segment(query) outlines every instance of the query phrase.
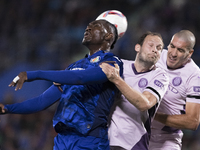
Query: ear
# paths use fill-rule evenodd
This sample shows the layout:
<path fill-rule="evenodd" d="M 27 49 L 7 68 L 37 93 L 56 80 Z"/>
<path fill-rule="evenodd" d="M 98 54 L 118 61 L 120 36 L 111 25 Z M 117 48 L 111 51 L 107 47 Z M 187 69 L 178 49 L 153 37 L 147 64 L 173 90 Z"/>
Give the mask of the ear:
<path fill-rule="evenodd" d="M 109 41 L 109 40 L 113 39 L 113 34 L 111 33 L 106 33 L 105 36 L 105 40 Z"/>
<path fill-rule="evenodd" d="M 141 46 L 138 44 L 136 44 L 135 47 L 135 51 L 138 52 L 140 51 Z"/>
<path fill-rule="evenodd" d="M 194 51 L 194 49 L 191 49 L 189 52 L 189 59 L 191 57 Z"/>

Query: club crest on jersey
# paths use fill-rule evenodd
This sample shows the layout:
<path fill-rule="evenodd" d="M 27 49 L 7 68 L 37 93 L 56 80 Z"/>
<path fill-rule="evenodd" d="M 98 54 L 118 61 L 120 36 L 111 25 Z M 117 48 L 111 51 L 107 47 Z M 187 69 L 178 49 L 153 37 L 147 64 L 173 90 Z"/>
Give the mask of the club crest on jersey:
<path fill-rule="evenodd" d="M 149 81 L 145 78 L 141 78 L 138 83 L 138 86 L 141 88 L 143 88 L 147 86 L 148 82 Z"/>
<path fill-rule="evenodd" d="M 96 57 L 90 60 L 91 63 L 96 63 L 100 61 L 101 59 L 101 57 L 99 56 Z"/>
<path fill-rule="evenodd" d="M 182 82 L 182 81 L 181 77 L 176 77 L 172 80 L 172 84 L 175 86 L 179 86 Z"/>

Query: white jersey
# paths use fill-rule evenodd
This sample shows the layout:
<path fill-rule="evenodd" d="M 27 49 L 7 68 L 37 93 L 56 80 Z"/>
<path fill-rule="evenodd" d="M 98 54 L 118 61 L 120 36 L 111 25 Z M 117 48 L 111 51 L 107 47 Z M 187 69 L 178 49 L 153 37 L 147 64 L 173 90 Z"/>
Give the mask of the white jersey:
<path fill-rule="evenodd" d="M 110 146 L 118 146 L 122 147 L 127 150 L 131 150 L 134 146 L 134 150 L 147 150 L 149 141 L 150 129 L 151 120 L 155 113 L 159 104 L 161 99 L 166 91 L 168 86 L 169 80 L 167 73 L 161 69 L 156 67 L 148 72 L 138 73 L 134 66 L 134 61 L 122 60 L 124 64 L 123 67 L 124 69 L 123 76 L 126 83 L 136 90 L 142 93 L 142 92 L 147 91 L 153 94 L 157 99 L 157 104 L 150 109 L 142 112 L 134 106 L 122 95 L 116 100 L 113 107 L 113 111 L 111 116 L 109 128 L 108 133 L 109 134 Z"/>
<path fill-rule="evenodd" d="M 168 73 L 170 80 L 169 86 L 167 91 L 158 109 L 158 112 L 160 112 L 171 115 L 180 114 L 186 113 L 185 112 L 185 108 L 186 102 L 196 103 L 200 104 L 200 71 L 198 66 L 194 63 L 192 59 L 186 65 L 181 68 L 173 70 L 168 69 L 166 64 L 167 56 L 167 50 L 163 50 L 161 57 L 157 65 L 158 66 L 162 68 Z M 169 147 L 174 150 L 181 149 L 181 144 L 183 133 L 181 130 L 169 127 L 159 122 L 154 120 L 152 123 L 151 137 L 150 142 L 150 150 L 169 150 Z"/>

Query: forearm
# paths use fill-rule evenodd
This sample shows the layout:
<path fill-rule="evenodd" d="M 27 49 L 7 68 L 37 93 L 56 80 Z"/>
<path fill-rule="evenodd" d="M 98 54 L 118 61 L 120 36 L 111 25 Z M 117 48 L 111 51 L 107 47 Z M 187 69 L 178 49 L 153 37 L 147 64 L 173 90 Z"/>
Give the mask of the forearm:
<path fill-rule="evenodd" d="M 153 106 L 151 105 L 155 105 L 151 103 L 145 95 L 137 91 L 131 87 L 120 77 L 118 77 L 117 80 L 114 81 L 114 83 L 116 86 L 126 98 L 128 101 L 141 111 L 143 111 L 147 110 Z"/>
<path fill-rule="evenodd" d="M 45 109 L 50 106 L 57 101 L 60 97 L 61 93 L 56 86 L 53 85 L 42 94 L 39 96 L 25 101 L 20 103 L 11 104 L 9 105 L 5 105 L 5 109 L 7 110 L 7 113 L 22 114 L 28 114 L 37 112 Z"/>
<path fill-rule="evenodd" d="M 72 70 L 54 71 L 28 71 L 27 73 L 28 81 L 35 80 L 46 80 L 63 84 L 68 84 L 70 85 L 77 84 L 75 85 L 86 84 L 101 83 L 107 81 L 107 77 L 106 76 L 99 67 L 95 67 L 85 70 Z"/>
<path fill-rule="evenodd" d="M 155 121 L 156 120 L 166 125 L 167 126 L 168 126 L 179 129 L 183 129 L 196 130 L 198 126 L 197 126 L 199 123 L 198 119 L 196 119 L 193 117 L 189 116 L 185 114 L 177 115 L 169 115 L 165 114 L 157 113 L 155 117 Z"/>

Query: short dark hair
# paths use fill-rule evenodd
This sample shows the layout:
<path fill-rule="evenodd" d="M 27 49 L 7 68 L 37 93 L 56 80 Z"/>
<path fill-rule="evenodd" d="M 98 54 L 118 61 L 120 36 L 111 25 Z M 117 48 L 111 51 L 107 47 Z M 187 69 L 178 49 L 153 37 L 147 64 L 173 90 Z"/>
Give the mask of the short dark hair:
<path fill-rule="evenodd" d="M 110 29 L 111 27 L 111 30 L 114 34 L 114 40 L 110 48 L 113 49 L 116 42 L 117 42 L 118 38 L 118 34 L 117 29 L 115 25 L 111 23 L 106 20 L 105 20 L 109 26 Z"/>
<path fill-rule="evenodd" d="M 160 37 L 163 43 L 163 48 L 164 46 L 164 44 L 163 39 L 160 33 L 148 31 L 142 35 L 139 39 L 137 43 L 138 44 L 142 46 L 146 37 L 149 35 L 154 36 L 156 36 Z"/>
<path fill-rule="evenodd" d="M 113 49 L 116 42 L 117 42 L 118 38 L 118 32 L 116 26 L 113 24 L 111 24 L 111 25 L 114 30 L 114 35 L 115 37 L 113 42 L 111 46 L 111 49 Z"/>

